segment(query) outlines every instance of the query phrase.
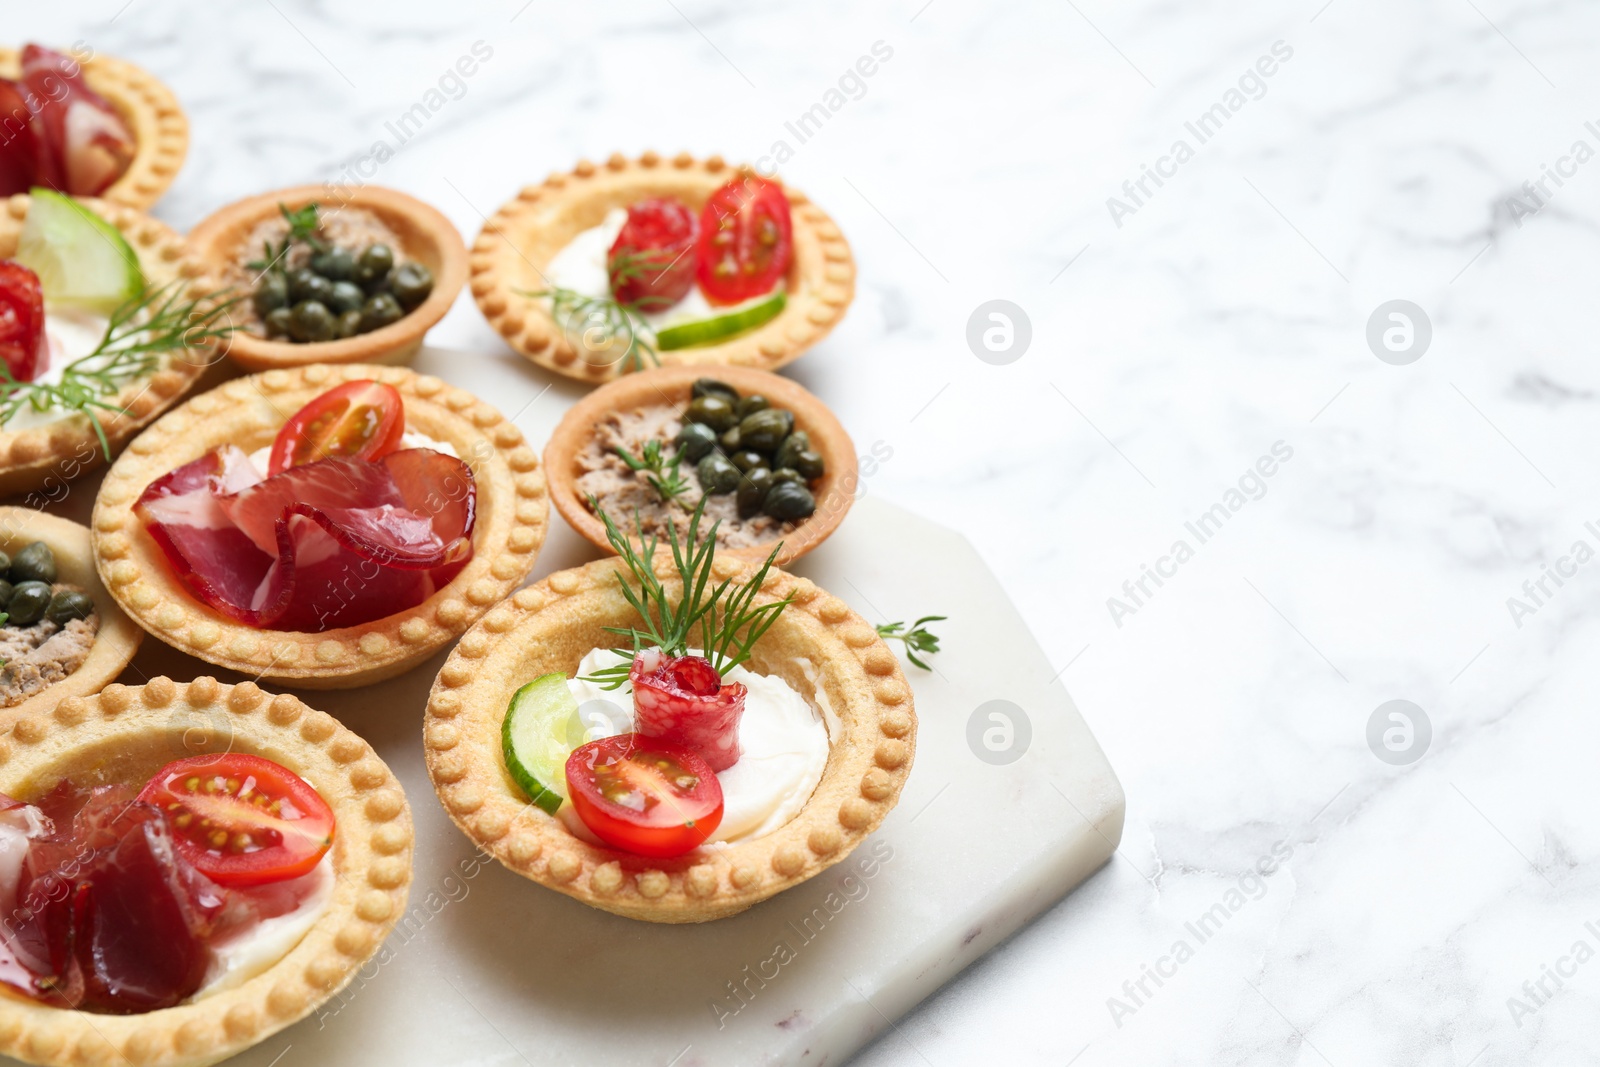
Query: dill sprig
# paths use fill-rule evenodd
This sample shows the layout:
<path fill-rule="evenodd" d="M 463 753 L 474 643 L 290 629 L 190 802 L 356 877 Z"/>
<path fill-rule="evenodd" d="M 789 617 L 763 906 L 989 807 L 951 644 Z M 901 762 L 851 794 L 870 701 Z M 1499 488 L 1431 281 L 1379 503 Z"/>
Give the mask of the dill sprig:
<path fill-rule="evenodd" d="M 661 361 L 653 343 L 654 332 L 642 316 L 640 308 L 632 304 L 623 304 L 611 297 L 591 297 L 566 288 L 552 287 L 536 291 L 518 291 L 520 296 L 549 299 L 553 317 L 564 333 L 572 334 L 575 326 L 584 345 L 589 345 L 589 331 L 597 328 L 602 335 L 602 343 L 590 346 L 596 348 L 609 345 L 614 339 L 626 337 L 627 346 L 620 361 L 624 374 L 644 369 L 646 360 L 659 367 Z"/>
<path fill-rule="evenodd" d="M 99 412 L 123 413 L 125 409 L 108 401 L 130 382 L 156 373 L 162 353 L 195 348 L 230 335 L 238 326 L 216 324 L 241 297 L 223 300 L 224 291 L 209 293 L 196 299 L 180 300 L 184 283 L 180 279 L 128 300 L 113 311 L 96 349 L 64 366 L 59 383 L 19 382 L 0 361 L 0 428 L 26 407 L 43 414 L 53 411 L 87 415 L 108 460 L 111 448 L 99 418 Z"/>
<path fill-rule="evenodd" d="M 264 257 L 260 260 L 249 261 L 245 266 L 259 272 L 273 271 L 286 272 L 285 261 L 290 250 L 296 241 L 306 243 L 316 252 L 327 251 L 329 246 L 317 236 L 319 231 L 318 206 L 315 202 L 309 203 L 291 212 L 281 201 L 278 206 L 280 212 L 289 225 L 289 229 L 282 241 L 276 245 L 269 241 L 264 241 Z"/>
<path fill-rule="evenodd" d="M 637 472 L 646 472 L 646 478 L 663 502 L 680 502 L 680 496 L 690 488 L 680 465 L 683 455 L 681 450 L 669 456 L 665 455 L 659 439 L 652 439 L 642 447 L 640 456 L 636 457 L 620 446 L 615 449 L 616 453 L 631 470 Z"/>
<path fill-rule="evenodd" d="M 657 647 L 670 656 L 687 655 L 690 638 L 698 631 L 700 648 L 720 676 L 747 660 L 756 644 L 792 601 L 792 595 L 757 607 L 754 603 L 782 544 L 776 545 L 763 564 L 746 581 L 734 586 L 732 577 L 712 585 L 717 520 L 703 535 L 700 530 L 705 504 L 703 497 L 691 514 L 685 536 L 680 541 L 674 524 L 667 527 L 668 544 L 682 590 L 675 602 L 655 573 L 653 563 L 659 542 L 656 535 L 645 536 L 641 517 L 634 515 L 640 548 L 620 531 L 595 498 L 590 498 L 591 509 L 603 519 L 609 541 L 637 583 L 636 589 L 620 571 L 616 574 L 624 596 L 639 615 L 643 626 L 605 628 L 629 640 L 632 648 L 627 662 L 600 669 L 583 679 L 614 690 L 628 679 L 632 659 L 647 647 Z"/>
<path fill-rule="evenodd" d="M 924 616 L 909 625 L 901 622 L 881 623 L 875 628 L 880 637 L 890 640 L 900 640 L 905 644 L 907 660 L 925 670 L 933 669 L 916 655 L 918 651 L 932 653 L 939 652 L 939 637 L 923 628 L 930 622 L 946 621 L 947 616 Z"/>

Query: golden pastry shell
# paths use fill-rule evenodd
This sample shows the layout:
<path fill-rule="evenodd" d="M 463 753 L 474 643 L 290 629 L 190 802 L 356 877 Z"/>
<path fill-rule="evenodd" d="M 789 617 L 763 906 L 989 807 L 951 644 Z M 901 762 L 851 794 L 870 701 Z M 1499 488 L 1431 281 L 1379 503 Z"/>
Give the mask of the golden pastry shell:
<path fill-rule="evenodd" d="M 131 128 L 135 138 L 135 156 L 124 174 L 101 194 L 101 198 L 139 209 L 148 209 L 170 187 L 188 152 L 189 128 L 185 114 L 171 90 L 155 77 L 133 63 L 107 56 L 94 55 L 81 61 L 88 85 L 107 100 Z M 0 76 L 16 79 L 20 74 L 21 51 L 17 49 L 0 48 Z"/>
<path fill-rule="evenodd" d="M 795 415 L 795 429 L 806 431 L 825 463 L 825 473 L 813 489 L 818 510 L 784 537 L 776 562 L 784 565 L 812 551 L 836 529 L 854 501 L 858 482 L 858 464 L 853 442 L 832 412 L 821 400 L 790 379 L 764 371 L 737 367 L 708 368 L 694 365 L 656 368 L 618 378 L 589 394 L 567 411 L 547 443 L 544 456 L 551 497 L 559 512 L 580 535 L 606 552 L 612 551 L 603 523 L 577 495 L 576 480 L 582 473 L 578 459 L 594 434 L 594 427 L 610 412 L 625 412 L 660 404 L 688 404 L 692 383 L 700 377 L 711 376 L 737 389 L 741 396 L 759 394 Z M 754 545 L 724 550 L 724 554 L 758 562 L 765 559 L 776 544 L 777 538 Z M 633 533 L 632 516 L 612 516 L 620 529 Z"/>
<path fill-rule="evenodd" d="M 69 490 L 68 482 L 105 464 L 104 450 L 87 416 L 76 415 L 43 426 L 12 430 L 0 428 L 0 495 L 30 494 L 27 502 L 35 507 L 62 499 Z M 78 201 L 117 228 L 135 251 L 150 287 L 155 288 L 181 281 L 185 287 L 180 298 L 194 300 L 213 292 L 215 287 L 198 263 L 186 257 L 184 239 L 162 223 L 131 208 L 104 200 L 78 197 Z M 106 402 L 120 411 L 99 411 L 99 420 L 115 455 L 125 442 L 185 393 L 216 358 L 215 350 L 208 345 L 167 354 L 166 365 L 151 377 L 130 382 Z M 14 256 L 32 201 L 30 195 L 20 194 L 0 200 L 0 260 Z"/>
<path fill-rule="evenodd" d="M 311 784 L 334 811 L 336 824 L 333 853 L 337 884 L 327 908 L 296 947 L 260 976 L 200 1001 L 144 1014 L 115 1016 L 64 1009 L 10 995 L 0 996 L 0 1052 L 36 1064 L 69 1067 L 133 1063 L 154 1067 L 202 1067 L 230 1057 L 303 1018 L 345 986 L 378 949 L 405 908 L 412 874 L 413 832 L 409 808 L 399 782 L 363 739 L 291 695 L 271 695 L 250 682 L 230 686 L 204 676 L 185 684 L 160 676 L 141 686 L 112 685 L 96 696 L 73 697 L 17 721 L 0 739 L 0 792 L 27 800 L 45 792 L 63 775 L 78 780 L 139 781 L 171 760 L 209 751 L 244 750 L 284 764 Z"/>
<path fill-rule="evenodd" d="M 102 584 L 94 564 L 90 533 L 83 525 L 25 507 L 0 506 L 0 550 L 11 556 L 27 545 L 40 540 L 51 547 L 57 564 L 59 581 L 79 586 L 93 599 L 100 624 L 87 658 L 76 671 L 12 707 L 0 709 L 0 729 L 33 712 L 51 709 L 64 698 L 92 695 L 116 678 L 132 659 L 144 635 L 123 612 Z"/>
<path fill-rule="evenodd" d="M 777 674 L 810 699 L 820 686 L 837 718 L 824 775 L 806 805 L 790 822 L 769 835 L 731 845 L 703 848 L 675 860 L 656 860 L 586 843 L 571 834 L 560 820 L 528 802 L 504 769 L 500 730 L 509 699 L 520 685 L 550 671 L 574 672 L 583 654 L 617 640 L 602 627 L 638 621 L 618 588 L 619 560 L 610 559 L 555 573 L 497 606 L 463 637 L 435 680 L 423 725 L 427 770 L 447 813 L 472 841 L 513 871 L 594 907 L 632 918 L 669 924 L 724 918 L 807 880 L 846 857 L 894 807 L 914 760 L 916 724 L 913 695 L 896 658 L 874 629 L 845 604 L 808 581 L 773 568 L 756 603 L 792 596 L 794 601 L 758 644 L 749 666 L 761 673 Z M 712 563 L 718 577 L 746 578 L 753 565 L 722 555 Z M 670 590 L 678 589 L 671 561 L 662 553 L 656 571 Z M 799 662 L 800 656 L 814 664 L 814 683 Z"/>
<path fill-rule="evenodd" d="M 107 587 L 136 623 L 165 643 L 218 666 L 304 688 L 350 688 L 400 674 L 455 639 L 528 576 L 548 528 L 548 497 L 538 458 L 513 422 L 472 394 L 403 368 L 364 365 L 316 366 L 244 376 L 198 396 L 162 418 L 136 439 L 106 475 L 91 518 L 96 564 Z M 134 504 L 149 482 L 223 444 L 237 444 L 248 452 L 269 444 L 281 425 L 308 401 L 347 380 L 385 381 L 402 393 L 408 426 L 451 446 L 474 471 L 477 492 L 473 558 L 449 584 L 415 608 L 364 625 L 313 633 L 256 629 L 214 612 L 189 595 L 133 511 Z"/>
<path fill-rule="evenodd" d="M 409 360 L 420 348 L 425 334 L 449 311 L 466 279 L 467 253 L 460 234 L 441 212 L 414 197 L 381 186 L 299 186 L 254 196 L 226 206 L 199 223 L 188 236 L 190 251 L 220 278 L 235 261 L 259 258 L 260 249 L 243 247 L 247 236 L 265 218 L 278 216 L 281 205 L 292 211 L 313 202 L 328 213 L 346 207 L 369 211 L 397 233 L 402 243 L 396 258 L 419 261 L 432 271 L 435 286 L 426 301 L 394 323 L 376 330 L 340 340 L 303 344 L 267 338 L 242 330 L 228 338 L 226 353 L 233 361 L 251 370 L 299 367 L 314 363 L 397 363 Z"/>
<path fill-rule="evenodd" d="M 615 153 L 602 165 L 581 161 L 571 172 L 553 174 L 540 185 L 529 185 L 488 219 L 470 249 L 471 291 L 485 317 L 514 350 L 544 368 L 591 384 L 611 380 L 623 370 L 619 363 L 586 362 L 554 321 L 544 302 L 521 294 L 547 288 L 541 270 L 577 233 L 600 224 L 608 210 L 651 196 L 674 196 L 698 212 L 710 195 L 739 172 L 715 155 L 701 162 L 685 152 L 669 160 L 647 151 L 634 161 Z M 795 359 L 828 334 L 847 310 L 854 296 L 855 268 L 850 246 L 833 220 L 798 190 L 784 186 L 792 211 L 793 254 L 787 281 L 787 304 L 780 314 L 762 326 L 721 343 L 658 353 L 661 364 L 733 365 L 773 370 Z"/>

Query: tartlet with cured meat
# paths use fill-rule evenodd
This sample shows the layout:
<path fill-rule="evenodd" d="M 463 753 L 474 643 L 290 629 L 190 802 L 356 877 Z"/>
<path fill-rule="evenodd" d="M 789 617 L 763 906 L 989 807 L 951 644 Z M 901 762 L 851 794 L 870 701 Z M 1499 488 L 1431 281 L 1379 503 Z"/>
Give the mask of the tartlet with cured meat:
<path fill-rule="evenodd" d="M 571 171 L 526 187 L 486 222 L 471 249 L 471 289 L 482 313 L 511 346 L 537 365 L 592 384 L 651 366 L 678 364 L 732 365 L 774 369 L 798 357 L 835 327 L 853 300 L 856 270 L 850 248 L 833 219 L 796 189 L 712 157 L 701 162 L 685 153 L 668 160 L 648 151 L 634 161 L 616 154 L 603 164 L 581 163 Z"/>
<path fill-rule="evenodd" d="M 458 636 L 531 571 L 547 529 L 548 501 L 538 459 L 513 423 L 469 393 L 403 369 L 358 365 L 314 366 L 241 378 L 185 403 L 142 434 L 109 471 L 96 501 L 93 522 L 96 565 L 109 590 L 136 623 L 170 645 L 220 666 L 309 688 L 351 687 L 401 673 Z"/>
<path fill-rule="evenodd" d="M 269 695 L 253 683 L 226 685 L 204 676 L 185 684 L 159 676 L 141 687 L 115 686 L 23 717 L 0 736 L 0 903 L 9 919 L 0 932 L 0 1051 L 31 1063 L 61 1067 L 109 1063 L 199 1067 L 234 1055 L 310 1014 L 352 979 L 404 911 L 412 870 L 413 830 L 404 792 L 386 765 L 359 736 L 290 695 Z"/>

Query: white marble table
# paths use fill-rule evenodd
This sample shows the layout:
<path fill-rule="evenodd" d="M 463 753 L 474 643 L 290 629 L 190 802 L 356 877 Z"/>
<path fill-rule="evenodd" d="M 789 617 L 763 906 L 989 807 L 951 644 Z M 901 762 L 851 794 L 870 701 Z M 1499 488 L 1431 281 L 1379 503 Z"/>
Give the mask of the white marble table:
<path fill-rule="evenodd" d="M 867 489 L 966 532 L 1010 588 L 1128 791 L 1128 826 L 1114 864 L 886 1033 L 857 1060 L 870 1066 L 980 1063 L 998 1047 L 1023 1064 L 1573 1064 L 1600 1057 L 1600 903 L 1593 696 L 1600 566 L 1568 557 L 1599 547 L 1593 263 L 1600 237 L 1600 133 L 1599 13 L 1575 4 L 1474 0 L 996 5 L 940 0 L 888 4 L 506 3 L 231 4 L 93 0 L 8 9 L 7 38 L 86 43 L 145 64 L 175 87 L 194 118 L 194 153 L 158 213 L 183 228 L 238 195 L 351 173 L 479 40 L 494 53 L 372 177 L 437 203 L 467 233 L 520 185 L 583 158 L 654 147 L 756 160 L 786 141 L 783 175 L 831 211 L 851 238 L 862 269 L 857 303 L 841 329 L 792 371 L 833 405 L 858 439 L 894 448 Z M 1012 300 L 1031 320 L 1031 346 L 1006 366 L 979 360 L 966 342 L 969 315 L 989 299 Z M 1365 336 L 1373 311 L 1397 298 L 1417 303 L 1431 320 L 1431 345 L 1406 365 L 1377 359 Z M 1428 750 L 1407 766 L 1383 761 L 1367 743 L 1369 718 L 1391 699 L 1420 705 L 1432 726 Z M 432 340 L 511 359 L 465 298 Z M 802 144 L 786 124 L 831 101 L 839 105 Z M 877 44 L 893 53 L 858 83 L 840 78 Z"/>

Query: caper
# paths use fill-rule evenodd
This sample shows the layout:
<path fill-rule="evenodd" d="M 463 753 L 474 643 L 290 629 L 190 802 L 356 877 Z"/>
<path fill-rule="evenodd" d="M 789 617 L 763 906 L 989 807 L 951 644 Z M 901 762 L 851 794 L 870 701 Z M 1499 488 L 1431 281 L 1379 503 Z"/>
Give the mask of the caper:
<path fill-rule="evenodd" d="M 785 467 L 773 469 L 774 483 L 790 482 L 804 486 L 808 482 L 799 472 L 792 468 Z"/>
<path fill-rule="evenodd" d="M 92 599 L 83 593 L 64 591 L 53 595 L 43 615 L 47 620 L 62 626 L 73 620 L 86 618 L 96 610 Z"/>
<path fill-rule="evenodd" d="M 792 461 L 791 466 L 809 481 L 821 477 L 826 469 L 822 456 L 816 451 L 807 449 L 799 453 Z"/>
<path fill-rule="evenodd" d="M 363 313 L 358 309 L 342 312 L 336 320 L 335 333 L 338 338 L 343 339 L 355 336 L 363 331 Z"/>
<path fill-rule="evenodd" d="M 388 279 L 388 287 L 403 308 L 409 311 L 423 303 L 432 292 L 434 285 L 433 276 L 425 265 L 415 262 L 408 262 L 393 268 Z"/>
<path fill-rule="evenodd" d="M 764 467 L 759 467 L 748 470 L 739 482 L 736 499 L 740 518 L 750 518 L 761 511 L 767 494 L 775 484 L 770 470 Z"/>
<path fill-rule="evenodd" d="M 332 282 L 308 268 L 301 267 L 289 272 L 287 278 L 288 293 L 291 301 L 296 304 L 308 300 L 324 301 L 331 290 Z"/>
<path fill-rule="evenodd" d="M 703 423 L 719 434 L 735 426 L 737 418 L 733 404 L 728 398 L 718 395 L 706 395 L 692 399 L 687 412 L 687 418 L 692 422 Z"/>
<path fill-rule="evenodd" d="M 253 296 L 253 304 L 258 315 L 265 316 L 270 312 L 288 304 L 288 282 L 282 273 L 268 270 L 258 283 Z"/>
<path fill-rule="evenodd" d="M 309 266 L 314 272 L 332 281 L 350 280 L 355 273 L 356 263 L 355 256 L 346 249 L 335 248 L 312 255 Z"/>
<path fill-rule="evenodd" d="M 755 468 L 768 466 L 767 458 L 760 453 L 752 450 L 744 449 L 734 453 L 729 457 L 732 463 L 742 471 L 748 471 Z"/>
<path fill-rule="evenodd" d="M 776 451 L 773 460 L 773 467 L 793 467 L 795 458 L 800 452 L 810 449 L 811 445 L 807 432 L 803 430 L 795 430 L 785 438 Z"/>
<path fill-rule="evenodd" d="M 363 290 L 353 282 L 340 280 L 331 285 L 326 303 L 330 309 L 338 315 L 351 311 L 359 311 L 367 299 Z"/>
<path fill-rule="evenodd" d="M 711 453 L 703 458 L 697 465 L 697 476 L 705 493 L 713 495 L 724 494 L 732 491 L 738 486 L 741 475 L 740 471 L 724 456 L 719 453 Z"/>
<path fill-rule="evenodd" d="M 264 321 L 267 338 L 283 337 L 289 334 L 292 320 L 292 311 L 286 307 L 279 307 L 266 314 Z"/>
<path fill-rule="evenodd" d="M 403 317 L 404 313 L 400 306 L 393 296 L 387 293 L 380 293 L 367 298 L 362 310 L 364 328 L 369 331 L 378 329 L 391 324 Z"/>
<path fill-rule="evenodd" d="M 29 581 L 18 584 L 7 607 L 10 623 L 16 625 L 30 625 L 42 618 L 52 598 L 50 586 L 42 582 Z"/>
<path fill-rule="evenodd" d="M 380 243 L 368 246 L 362 253 L 357 265 L 364 270 L 380 276 L 386 276 L 394 266 L 394 253 L 388 246 Z"/>
<path fill-rule="evenodd" d="M 736 425 L 719 436 L 719 443 L 724 450 L 729 453 L 740 450 L 742 443 L 739 427 Z"/>
<path fill-rule="evenodd" d="M 335 330 L 335 320 L 333 314 L 325 304 L 316 300 L 307 300 L 294 305 L 289 326 L 290 336 L 300 342 L 322 342 L 332 338 Z"/>
<path fill-rule="evenodd" d="M 0 550 L 0 577 L 8 573 L 11 563 L 11 559 L 10 555 L 2 550 Z"/>
<path fill-rule="evenodd" d="M 737 391 L 732 387 L 716 379 L 710 378 L 698 378 L 691 386 L 691 397 L 696 398 L 713 394 L 722 396 L 733 402 L 737 402 L 739 398 Z"/>
<path fill-rule="evenodd" d="M 716 434 L 707 426 L 700 423 L 688 422 L 683 425 L 676 437 L 675 444 L 689 462 L 697 463 L 713 450 L 716 444 Z"/>
<path fill-rule="evenodd" d="M 796 521 L 807 517 L 814 513 L 816 505 L 813 495 L 804 485 L 791 481 L 778 481 L 766 495 L 762 508 L 770 515 L 781 520 Z"/>
<path fill-rule="evenodd" d="M 741 419 L 757 411 L 764 410 L 772 406 L 767 398 L 758 394 L 752 394 L 739 400 L 736 406 L 736 412 Z"/>
<path fill-rule="evenodd" d="M 9 573 L 10 579 L 19 585 L 28 582 L 53 583 L 57 577 L 56 560 L 50 547 L 42 541 L 36 541 L 23 548 L 12 558 Z"/>
<path fill-rule="evenodd" d="M 0 611 L 3 611 L 9 603 L 14 591 L 14 586 L 8 580 L 0 579 Z"/>
<path fill-rule="evenodd" d="M 752 413 L 742 418 L 739 424 L 741 447 L 770 452 L 775 451 L 793 428 L 793 414 L 785 409 L 767 408 Z"/>

